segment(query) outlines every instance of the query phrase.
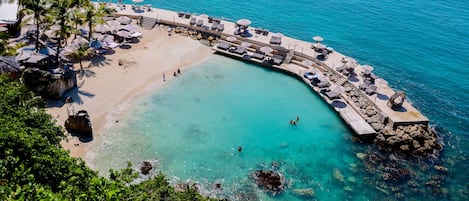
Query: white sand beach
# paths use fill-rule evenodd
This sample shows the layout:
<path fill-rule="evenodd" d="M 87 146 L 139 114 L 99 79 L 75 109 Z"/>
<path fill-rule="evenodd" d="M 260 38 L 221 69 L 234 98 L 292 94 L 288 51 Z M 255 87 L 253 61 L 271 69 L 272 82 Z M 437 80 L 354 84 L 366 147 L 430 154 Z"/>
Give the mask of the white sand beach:
<path fill-rule="evenodd" d="M 84 62 L 85 75 L 77 78 L 78 89 L 67 94 L 71 96 L 74 100 L 73 106 L 75 111 L 84 110 L 88 111 L 92 122 L 94 136 L 101 134 L 107 123 L 111 122 L 115 122 L 116 118 L 110 118 L 123 108 L 120 105 L 127 104 L 146 91 L 151 90 L 155 90 L 161 85 L 169 82 L 173 77 L 173 73 L 179 68 L 182 72 L 183 77 L 185 68 L 205 60 L 212 52 L 211 48 L 203 45 L 198 41 L 191 38 L 173 34 L 169 37 L 165 27 L 156 27 L 152 30 L 139 29 L 144 34 L 140 42 L 132 45 L 131 49 L 124 49 L 116 48 L 114 54 L 107 55 L 103 58 L 94 58 L 92 62 L 88 61 Z M 62 141 L 62 145 L 65 149 L 70 150 L 72 156 L 77 157 L 83 157 L 86 153 L 86 144 L 79 141 L 77 137 L 68 136 L 66 141 Z M 67 117 L 67 110 L 68 104 L 58 107 L 51 107 L 47 108 L 47 112 L 57 119 L 57 125 L 63 125 Z M 162 76 L 164 72 L 166 76 L 166 82 L 163 82 Z M 125 65 L 119 65 L 119 60 L 125 61 Z M 79 65 L 75 63 L 75 68 L 79 70 Z"/>

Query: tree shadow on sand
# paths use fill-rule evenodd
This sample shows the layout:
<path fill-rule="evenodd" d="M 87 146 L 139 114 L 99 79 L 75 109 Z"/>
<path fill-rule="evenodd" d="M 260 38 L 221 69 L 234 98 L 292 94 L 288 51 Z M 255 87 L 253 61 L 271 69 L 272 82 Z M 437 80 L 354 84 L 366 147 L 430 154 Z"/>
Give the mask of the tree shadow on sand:
<path fill-rule="evenodd" d="M 70 97 L 72 101 L 73 102 L 79 104 L 83 104 L 83 97 L 93 98 L 95 95 L 96 94 L 79 89 L 84 85 L 85 81 L 84 79 L 78 86 L 77 86 L 65 93 L 64 93 L 63 97 Z M 62 107 L 65 103 L 65 98 L 61 99 L 53 99 L 47 100 L 47 106 L 48 108 L 55 107 Z"/>
<path fill-rule="evenodd" d="M 94 56 L 91 60 L 91 62 L 88 67 L 88 68 L 93 67 L 104 67 L 105 65 L 109 65 L 112 61 L 111 59 L 107 59 L 104 55 L 96 55 L 98 56 Z"/>

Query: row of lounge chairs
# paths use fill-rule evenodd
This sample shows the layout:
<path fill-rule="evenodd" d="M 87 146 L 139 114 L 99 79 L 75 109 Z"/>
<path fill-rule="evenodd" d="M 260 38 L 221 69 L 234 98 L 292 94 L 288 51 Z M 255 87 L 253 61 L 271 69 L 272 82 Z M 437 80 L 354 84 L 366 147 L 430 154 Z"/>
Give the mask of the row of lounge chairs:
<path fill-rule="evenodd" d="M 244 59 L 250 59 L 252 58 L 260 60 L 269 62 L 270 64 L 281 65 L 285 58 L 283 56 L 275 54 L 271 57 L 266 57 L 265 53 L 259 50 L 255 50 L 257 51 L 251 54 L 247 53 L 247 48 L 242 46 L 232 46 L 231 44 L 221 41 L 217 46 L 217 48 L 223 50 L 240 55 L 242 55 Z"/>
<path fill-rule="evenodd" d="M 183 18 L 189 19 L 191 16 L 191 14 L 190 13 L 178 12 L 178 17 Z"/>
<path fill-rule="evenodd" d="M 268 30 L 265 30 L 261 28 L 255 28 L 255 32 L 256 34 L 260 34 L 266 36 L 270 33 L 269 32 Z"/>
<path fill-rule="evenodd" d="M 270 40 L 270 44 L 279 45 L 281 44 L 281 37 L 277 36 L 272 36 Z"/>
<path fill-rule="evenodd" d="M 213 24 L 209 27 L 205 26 L 206 28 L 210 28 L 211 30 L 215 30 L 220 31 L 220 32 L 224 30 L 224 24 L 220 24 L 219 22 L 213 22 Z M 195 25 L 200 27 L 204 26 L 204 24 L 203 20 L 200 19 L 198 20 L 194 17 L 195 18 L 191 18 L 189 24 L 193 26 Z"/>

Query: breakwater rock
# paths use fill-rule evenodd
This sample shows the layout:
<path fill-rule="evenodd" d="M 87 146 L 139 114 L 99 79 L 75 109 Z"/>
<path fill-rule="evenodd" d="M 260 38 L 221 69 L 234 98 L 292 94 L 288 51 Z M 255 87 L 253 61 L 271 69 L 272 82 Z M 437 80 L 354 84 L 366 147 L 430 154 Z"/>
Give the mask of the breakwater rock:
<path fill-rule="evenodd" d="M 280 172 L 271 170 L 258 170 L 254 172 L 251 175 L 254 179 L 257 185 L 261 188 L 265 190 L 274 196 L 281 193 L 285 190 L 285 178 Z"/>
<path fill-rule="evenodd" d="M 385 129 L 379 132 L 374 141 L 380 148 L 385 149 L 391 149 L 391 151 L 395 151 L 406 155 L 419 156 L 423 156 L 425 157 L 430 155 L 435 154 L 442 150 L 442 145 L 438 141 L 436 133 L 430 128 L 426 125 L 417 125 L 402 126 L 398 126 L 395 130 Z"/>

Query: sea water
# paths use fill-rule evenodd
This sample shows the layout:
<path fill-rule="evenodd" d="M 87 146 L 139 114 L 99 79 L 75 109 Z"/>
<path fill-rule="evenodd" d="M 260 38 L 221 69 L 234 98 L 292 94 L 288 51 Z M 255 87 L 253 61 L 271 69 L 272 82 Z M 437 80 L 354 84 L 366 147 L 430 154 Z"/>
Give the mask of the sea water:
<path fill-rule="evenodd" d="M 155 7 L 194 13 L 202 13 L 234 21 L 240 18 L 249 18 L 255 26 L 307 41 L 317 34 L 325 38 L 325 44 L 346 55 L 356 58 L 360 63 L 373 65 L 377 75 L 387 80 L 392 87 L 404 91 L 415 106 L 428 117 L 439 132 L 445 146 L 438 163 L 449 168 L 446 180 L 441 185 L 451 195 L 444 199 L 461 200 L 467 195 L 469 177 L 465 170 L 467 166 L 469 119 L 468 111 L 469 85 L 469 5 L 466 1 L 450 0 L 380 1 L 344 0 L 322 1 L 305 0 L 301 1 L 236 1 L 232 0 L 218 1 L 146 0 Z M 152 127 L 138 122 L 140 114 L 150 120 L 154 117 L 142 115 L 153 108 L 153 101 L 143 100 L 142 105 L 137 105 L 131 113 L 141 111 L 138 115 L 129 115 L 122 125 L 117 126 L 109 135 L 115 147 L 124 146 L 118 154 L 112 154 L 113 150 L 97 154 L 119 158 L 119 162 L 105 163 L 98 165 L 102 170 L 111 167 L 122 167 L 127 159 L 136 162 L 140 159 L 156 159 L 167 174 L 181 178 L 203 179 L 210 183 L 221 179 L 227 185 L 234 185 L 236 177 L 244 178 L 251 168 L 259 168 L 253 164 L 238 164 L 241 170 L 227 169 L 222 176 L 214 176 L 206 172 L 217 171 L 208 165 L 217 164 L 222 169 L 236 164 L 235 160 L 255 162 L 259 165 L 269 167 L 273 161 L 278 162 L 288 178 L 293 178 L 294 187 L 313 187 L 318 197 L 327 200 L 367 198 L 375 201 L 382 193 L 370 184 L 366 184 L 370 175 L 361 171 L 363 167 L 355 158 L 355 153 L 375 148 L 357 144 L 350 139 L 351 132 L 342 126 L 342 131 L 335 133 L 343 123 L 336 117 L 329 106 L 322 104 L 306 107 L 290 99 L 294 90 L 304 90 L 300 93 L 310 94 L 311 101 L 317 99 L 303 84 L 280 73 L 260 70 L 249 87 L 229 94 L 235 97 L 237 93 L 246 92 L 244 99 L 264 99 L 264 105 L 273 103 L 276 87 L 271 83 L 267 89 L 251 93 L 248 89 L 254 89 L 269 81 L 267 74 L 288 79 L 281 86 L 292 84 L 282 97 L 289 100 L 289 112 L 274 122 L 278 115 L 267 115 L 268 111 L 246 103 L 231 103 L 223 113 L 213 112 L 211 106 L 204 109 L 185 108 L 192 105 L 190 101 L 182 103 L 175 99 L 166 102 L 166 109 L 160 108 L 161 113 L 156 111 L 153 123 L 159 125 L 158 130 L 164 130 L 182 136 L 190 131 L 205 136 L 211 136 L 206 132 L 224 131 L 217 126 L 231 127 L 238 130 L 237 135 L 225 138 L 205 139 L 203 147 L 188 140 L 186 135 L 178 144 L 197 146 L 201 149 L 216 149 L 215 153 L 203 153 L 207 157 L 225 151 L 223 162 L 215 160 L 196 165 L 187 163 L 200 155 L 181 149 L 167 157 L 162 153 L 146 147 L 173 143 L 166 137 L 154 142 L 150 140 L 157 129 L 142 130 Z M 324 116 L 323 121 L 332 123 L 321 128 L 330 128 L 334 138 L 321 141 L 311 141 L 311 154 L 303 154 L 299 150 L 291 150 L 305 137 L 310 137 L 311 129 L 320 122 L 317 118 L 305 128 L 310 116 L 295 110 L 295 106 L 302 106 L 302 110 L 317 109 L 312 116 Z M 217 58 L 191 70 L 156 94 L 151 95 L 164 103 L 165 97 L 172 97 L 171 92 L 178 92 L 185 78 L 193 73 L 211 72 L 219 64 L 225 66 L 236 65 L 234 76 L 248 65 L 241 62 L 234 63 L 228 58 Z M 337 185 L 331 175 L 335 166 L 346 176 L 353 175 L 359 184 L 353 185 L 368 189 L 362 193 L 338 193 L 351 183 Z M 220 82 L 209 86 L 210 92 L 218 86 L 233 87 L 244 84 L 241 80 L 231 86 L 222 83 L 228 77 L 220 70 Z M 297 128 L 291 128 L 285 122 L 299 114 L 301 119 Z M 274 130 L 263 130 L 265 126 L 251 126 L 258 121 L 263 125 L 271 122 Z M 197 117 L 202 114 L 209 116 L 210 111 L 219 115 L 210 120 Z M 158 124 L 158 119 L 178 119 L 163 126 Z M 174 125 L 187 118 L 203 122 Z M 417 192 L 413 196 L 419 199 L 432 197 L 431 192 L 427 195 Z M 227 147 L 208 142 L 217 141 L 222 144 L 230 139 L 235 140 Z M 431 174 L 426 167 L 415 170 L 416 174 Z M 235 120 L 229 118 L 238 118 L 248 121 L 235 125 L 229 124 Z M 140 146 L 142 150 L 126 155 L 127 151 Z M 227 95 L 218 91 L 216 99 L 225 99 Z M 186 113 L 180 115 L 176 111 L 183 112 L 182 108 L 198 114 Z M 244 146 L 242 153 L 237 153 L 237 146 Z M 276 155 L 271 153 L 276 146 L 280 148 Z M 186 163 L 180 157 L 188 152 Z M 307 172 L 306 180 L 297 179 Z M 314 163 L 328 163 L 321 168 Z M 290 167 L 302 170 L 288 172 Z M 283 163 L 279 158 L 292 158 Z M 326 159 L 318 157 L 325 154 L 329 155 Z M 426 179 L 422 179 L 421 186 L 425 186 Z M 208 87 L 195 89 L 202 92 Z M 291 134 L 295 137 L 282 140 Z M 207 73 L 206 77 L 218 77 Z M 297 136 L 288 132 L 299 132 Z M 280 200 L 291 200 L 280 196 Z M 267 132 L 271 138 L 265 138 Z M 249 138 L 249 143 L 242 143 Z M 283 129 L 275 126 L 286 126 Z"/>

